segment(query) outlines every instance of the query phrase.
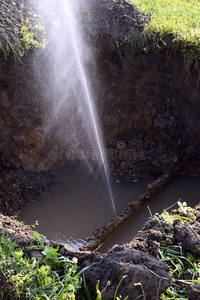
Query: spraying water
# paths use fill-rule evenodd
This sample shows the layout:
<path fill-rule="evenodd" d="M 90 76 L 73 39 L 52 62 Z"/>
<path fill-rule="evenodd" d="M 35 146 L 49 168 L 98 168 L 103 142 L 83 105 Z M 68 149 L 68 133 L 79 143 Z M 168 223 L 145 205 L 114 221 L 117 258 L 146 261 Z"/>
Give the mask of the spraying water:
<path fill-rule="evenodd" d="M 91 117 L 91 121 L 94 131 L 94 135 L 96 142 L 98 151 L 99 151 L 101 161 L 103 166 L 103 170 L 105 174 L 108 190 L 112 205 L 113 210 L 116 215 L 116 213 L 115 206 L 113 197 L 110 184 L 108 171 L 107 167 L 107 163 L 105 159 L 102 142 L 100 137 L 101 135 L 99 131 L 98 125 L 96 120 L 97 120 L 93 103 L 91 94 L 90 93 L 89 86 L 87 82 L 87 77 L 85 73 L 83 65 L 81 62 L 81 58 L 79 54 L 78 46 L 76 42 L 76 38 L 77 34 L 75 31 L 75 27 L 73 27 L 72 17 L 72 13 L 70 8 L 69 1 L 65 0 L 66 1 L 62 0 L 65 5 L 65 10 L 72 38 L 72 46 L 74 50 L 76 56 L 78 72 L 79 70 L 80 74 L 80 75 L 85 95 L 84 99 L 86 100 L 86 104 L 88 107 L 89 112 Z"/>
<path fill-rule="evenodd" d="M 68 129 L 63 129 L 62 135 L 67 134 L 68 145 L 74 149 L 82 149 L 83 145 L 88 144 L 92 151 L 86 153 L 96 152 L 97 162 L 105 177 L 105 182 L 114 214 L 116 214 L 115 206 L 110 183 L 106 157 L 105 156 L 102 136 L 94 103 L 92 90 L 86 70 L 92 56 L 81 35 L 81 25 L 78 21 L 77 13 L 84 1 L 81 1 L 63 0 L 51 2 L 51 13 L 54 17 L 54 23 L 48 31 L 48 38 L 54 46 L 51 52 L 51 61 L 52 67 L 50 79 L 54 81 L 49 93 L 55 97 L 56 101 L 52 102 L 53 106 L 53 115 L 54 125 L 58 119 L 58 124 L 62 119 L 62 129 L 64 121 Z M 91 170 L 92 167 L 90 161 L 87 162 Z M 52 123 L 50 123 L 48 129 L 52 129 Z M 47 5 L 48 9 L 50 5 L 48 1 Z M 89 158 L 85 154 L 85 159 Z"/>

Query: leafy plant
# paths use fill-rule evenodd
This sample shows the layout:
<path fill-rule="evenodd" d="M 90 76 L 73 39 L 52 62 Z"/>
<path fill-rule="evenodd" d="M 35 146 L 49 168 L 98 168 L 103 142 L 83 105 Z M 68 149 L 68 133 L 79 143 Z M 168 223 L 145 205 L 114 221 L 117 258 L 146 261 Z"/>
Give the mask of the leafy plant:
<path fill-rule="evenodd" d="M 22 20 L 20 21 L 22 22 L 21 31 L 18 35 L 16 34 L 11 33 L 11 34 L 10 38 L 7 34 L 3 33 L 3 38 L 4 36 L 5 41 L 4 43 L 0 42 L 0 52 L 4 53 L 4 57 L 7 59 L 11 54 L 14 56 L 15 60 L 22 62 L 21 59 L 27 51 L 32 50 L 37 50 L 38 48 L 45 49 L 46 45 L 47 45 L 45 28 L 36 20 L 35 20 L 34 24 L 32 20 L 31 22 L 27 16 L 25 20 L 23 15 L 21 15 Z"/>
<path fill-rule="evenodd" d="M 46 34 L 46 33 L 43 26 L 40 23 L 32 24 L 28 17 L 27 17 L 25 21 L 23 16 L 22 14 L 22 20 L 23 24 L 21 28 L 21 31 L 22 37 L 20 40 L 20 42 L 25 51 L 32 49 L 33 50 L 40 48 L 44 49 L 45 48 L 47 43 L 45 38 Z"/>
<path fill-rule="evenodd" d="M 43 248 L 44 246 L 44 240 L 41 236 L 36 230 L 34 233 L 34 238 L 37 242 L 40 247 Z"/>
<path fill-rule="evenodd" d="M 149 207 L 147 205 L 151 219 L 156 220 L 161 226 L 171 228 L 172 230 L 174 220 L 178 219 L 182 222 L 187 225 L 192 224 L 196 219 L 195 213 L 194 209 L 188 206 L 186 202 L 183 202 L 183 203 L 179 200 L 174 204 L 166 209 L 163 210 L 161 214 L 155 213 L 155 215 L 153 215 Z M 177 204 L 178 204 L 178 209 L 174 210 L 170 213 L 169 212 L 170 209 Z"/>

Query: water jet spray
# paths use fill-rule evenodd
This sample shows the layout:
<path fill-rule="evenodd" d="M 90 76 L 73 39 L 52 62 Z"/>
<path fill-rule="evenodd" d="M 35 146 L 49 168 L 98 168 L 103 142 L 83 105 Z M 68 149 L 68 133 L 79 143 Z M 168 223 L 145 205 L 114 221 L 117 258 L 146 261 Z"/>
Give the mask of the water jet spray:
<path fill-rule="evenodd" d="M 78 1 L 66 0 L 54 1 L 54 0 L 44 6 L 42 10 L 51 8 L 51 13 L 55 19 L 53 23 L 58 25 L 54 25 L 47 29 L 47 37 L 49 44 L 53 45 L 49 59 L 49 63 L 52 64 L 52 77 L 49 84 L 53 90 L 49 92 L 50 98 L 56 98 L 52 103 L 52 120 L 58 119 L 58 124 L 63 117 L 62 126 L 70 127 L 71 132 L 66 130 L 69 142 L 75 148 L 79 150 L 84 146 L 84 142 L 90 146 L 87 146 L 98 154 L 97 161 L 99 167 L 105 179 L 105 184 L 114 214 L 116 215 L 116 211 L 110 183 L 107 160 L 104 151 L 103 139 L 100 128 L 91 85 L 87 74 L 88 72 L 87 68 L 91 61 L 91 54 L 81 34 L 81 25 L 78 21 L 77 14 L 81 8 L 81 5 L 88 5 Z M 63 136 L 65 133 L 64 131 L 60 140 L 65 143 Z M 53 128 L 51 122 L 48 130 Z M 39 6 L 45 5 L 43 1 Z M 87 162 L 91 167 L 89 159 Z"/>

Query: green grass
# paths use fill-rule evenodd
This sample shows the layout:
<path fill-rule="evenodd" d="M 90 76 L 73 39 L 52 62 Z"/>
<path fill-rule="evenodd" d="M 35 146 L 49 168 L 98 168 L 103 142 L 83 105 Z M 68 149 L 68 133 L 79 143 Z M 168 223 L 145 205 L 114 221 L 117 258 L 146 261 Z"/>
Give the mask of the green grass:
<path fill-rule="evenodd" d="M 36 259 L 35 257 L 29 258 L 23 249 L 18 247 L 16 242 L 11 240 L 3 229 L 0 233 L 0 300 L 8 299 L 8 295 L 14 299 L 45 300 L 103 300 L 103 293 L 110 284 L 108 280 L 106 287 L 101 291 L 99 286 L 100 282 L 98 281 L 96 285 L 96 296 L 92 297 L 86 283 L 84 272 L 91 266 L 88 266 L 80 270 L 77 264 L 79 260 L 75 257 L 71 259 L 70 258 L 58 254 L 59 246 L 55 248 L 50 245 L 44 243 L 43 239 L 36 231 L 34 234 L 35 240 L 38 242 L 30 247 L 40 252 L 42 256 Z M 123 276 L 120 281 L 115 291 L 113 300 L 127 300 L 128 296 L 122 299 L 121 295 L 117 296 L 119 287 L 122 281 L 127 276 Z M 86 292 L 86 298 L 79 293 L 79 290 L 83 284 Z"/>
<path fill-rule="evenodd" d="M 197 291 L 195 285 L 200 285 L 200 260 L 191 253 L 184 254 L 181 243 L 178 245 L 171 245 L 167 247 L 161 247 L 159 251 L 159 256 L 161 260 L 167 264 L 170 270 L 170 274 L 172 282 L 172 285 L 167 289 L 165 293 L 161 295 L 161 299 L 188 299 L 188 293 L 185 287 L 187 284 L 192 291 Z M 186 275 L 191 279 L 184 279 Z"/>
<path fill-rule="evenodd" d="M 172 42 L 174 49 L 179 49 L 185 57 L 192 61 L 200 59 L 200 0 L 135 0 L 131 0 L 134 4 L 144 12 L 151 15 L 151 20 L 145 30 L 150 36 L 157 40 L 157 47 L 161 49 L 166 46 L 168 46 L 167 44 Z M 172 39 L 165 39 L 165 37 L 170 37 L 171 35 Z"/>
<path fill-rule="evenodd" d="M 17 246 L 16 242 L 12 242 L 8 235 L 7 236 L 3 230 L 0 240 L 0 280 L 1 284 L 0 293 L 0 299 L 4 299 L 5 290 L 10 286 L 10 293 L 17 299 L 43 300 L 47 299 L 52 300 L 63 299 L 76 300 L 75 295 L 81 285 L 80 275 L 83 270 L 78 273 L 77 260 L 76 258 L 71 260 L 67 257 L 62 256 L 58 253 L 58 249 L 48 245 L 44 245 L 38 234 L 36 236 L 39 243 L 39 248 L 44 250 L 42 252 L 43 258 L 36 259 L 35 257 L 31 258 L 27 257 L 22 249 Z"/>

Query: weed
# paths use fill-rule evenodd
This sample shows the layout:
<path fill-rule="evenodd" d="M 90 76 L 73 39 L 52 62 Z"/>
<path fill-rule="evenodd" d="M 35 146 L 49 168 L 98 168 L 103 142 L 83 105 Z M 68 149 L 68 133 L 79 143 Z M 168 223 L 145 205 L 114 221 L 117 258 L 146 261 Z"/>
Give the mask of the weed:
<path fill-rule="evenodd" d="M 87 298 L 81 297 L 81 300 L 98 300 L 102 300 L 102 295 L 103 293 L 107 288 L 111 284 L 109 280 L 105 286 L 101 291 L 99 286 L 100 282 L 98 281 L 96 285 L 96 292 L 97 296 L 94 298 L 96 299 L 92 298 L 92 297 L 88 288 L 87 284 L 86 283 L 85 276 L 83 273 L 83 283 Z M 117 296 L 118 291 L 121 284 L 123 280 L 123 279 L 127 277 L 127 275 L 124 275 L 119 282 L 115 291 L 113 300 L 121 300 L 121 295 L 119 296 Z M 128 298 L 128 296 L 126 296 L 123 300 L 127 300 Z"/>
<path fill-rule="evenodd" d="M 165 245 L 167 244 L 170 246 L 164 246 L 159 248 L 158 256 L 161 260 L 167 264 L 169 268 L 172 284 L 161 297 L 160 299 L 188 299 L 188 292 L 186 287 L 193 291 L 196 291 L 196 287 L 200 288 L 200 261 L 199 257 L 195 257 L 192 253 L 184 253 L 181 243 L 177 244 L 173 244 L 173 234 L 171 235 L 166 235 Z M 163 210 L 162 214 L 155 214 L 154 216 L 148 207 L 149 211 L 152 220 L 156 220 L 161 227 L 170 229 L 171 232 L 173 232 L 173 224 L 175 219 L 179 219 L 183 224 L 189 225 L 193 223 L 196 219 L 195 210 L 190 207 L 184 201 L 182 204 L 180 200 L 172 206 L 178 203 L 178 209 L 173 210 L 169 215 L 168 211 L 171 207 L 167 209 Z"/>
<path fill-rule="evenodd" d="M 114 296 L 114 300 L 118 300 L 121 298 L 117 297 L 117 293 L 122 281 L 124 281 L 122 280 L 128 276 L 126 275 L 124 275 L 121 279 L 116 289 Z M 124 299 L 124 300 L 128 299 L 128 297 L 127 295 Z"/>
<path fill-rule="evenodd" d="M 23 16 L 22 14 L 22 20 L 23 24 L 21 28 L 21 31 L 22 37 L 20 40 L 20 42 L 22 46 L 25 51 L 32 49 L 33 50 L 40 48 L 44 49 L 45 48 L 47 43 L 45 37 L 46 34 L 44 28 L 40 23 L 32 24 L 27 16 L 26 20 L 25 21 Z"/>
<path fill-rule="evenodd" d="M 174 220 L 178 219 L 182 222 L 187 225 L 192 224 L 196 219 L 196 217 L 194 211 L 191 207 L 187 206 L 187 203 L 185 202 L 182 203 L 180 200 L 168 208 L 163 210 L 161 214 L 155 213 L 157 214 L 153 215 L 149 207 L 147 206 L 150 216 L 152 220 L 156 220 L 160 225 L 160 226 L 167 227 L 172 229 Z M 170 213 L 167 211 L 170 209 L 177 204 L 178 204 L 178 209 L 173 211 Z"/>
<path fill-rule="evenodd" d="M 190 253 L 184 255 L 183 250 L 181 244 L 177 245 L 171 245 L 167 247 L 161 247 L 159 251 L 159 257 L 162 261 L 166 263 L 170 269 L 170 275 L 172 279 L 172 285 L 166 290 L 165 294 L 162 295 L 161 299 L 187 299 L 187 291 L 184 287 L 185 285 L 189 285 L 191 289 L 195 291 L 195 284 L 200 284 L 200 260 Z M 187 274 L 191 279 L 187 280 L 184 279 Z"/>
<path fill-rule="evenodd" d="M 0 42 L 0 50 L 3 54 L 6 59 L 12 54 L 14 56 L 15 60 L 22 62 L 21 59 L 27 51 L 32 50 L 37 50 L 38 48 L 45 49 L 45 48 L 47 44 L 46 37 L 46 33 L 44 27 L 36 20 L 34 24 L 30 21 L 28 17 L 25 20 L 23 15 L 21 15 L 22 20 L 22 24 L 21 31 L 19 36 L 12 35 L 10 38 L 5 34 L 3 36 L 5 40 L 5 43 Z"/>
<path fill-rule="evenodd" d="M 40 247 L 43 248 L 44 246 L 44 240 L 41 236 L 36 230 L 34 233 L 34 238 L 37 242 Z"/>
<path fill-rule="evenodd" d="M 143 299 L 146 300 L 146 297 L 144 291 L 143 285 L 139 282 L 134 284 L 136 286 L 141 286 L 142 291 L 143 295 Z"/>

